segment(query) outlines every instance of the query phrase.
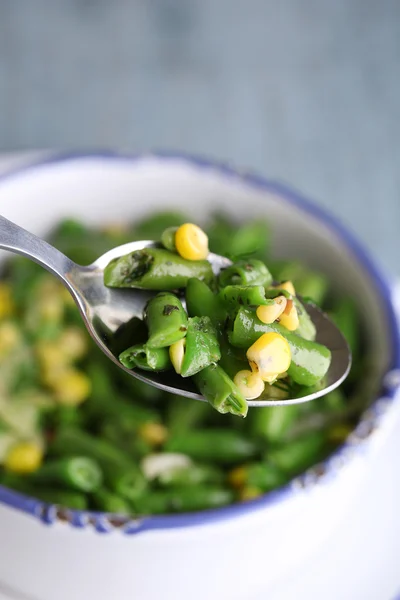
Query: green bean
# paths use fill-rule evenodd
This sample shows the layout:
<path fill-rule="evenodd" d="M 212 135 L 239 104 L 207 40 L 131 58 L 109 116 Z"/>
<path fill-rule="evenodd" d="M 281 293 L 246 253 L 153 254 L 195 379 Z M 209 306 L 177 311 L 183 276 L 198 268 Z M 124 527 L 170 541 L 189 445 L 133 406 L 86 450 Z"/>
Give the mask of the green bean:
<path fill-rule="evenodd" d="M 187 486 L 207 484 L 222 484 L 223 476 L 221 470 L 213 466 L 205 464 L 193 464 L 187 467 L 183 467 L 167 471 L 159 475 L 157 482 L 164 487 L 177 486 Z"/>
<path fill-rule="evenodd" d="M 272 276 L 263 262 L 256 259 L 250 259 L 246 260 L 240 260 L 221 271 L 218 278 L 219 284 L 221 288 L 231 285 L 251 286 L 260 285 L 266 287 L 272 283 Z"/>
<path fill-rule="evenodd" d="M 171 436 L 165 445 L 165 450 L 169 452 L 175 452 L 186 454 L 196 461 L 230 465 L 236 462 L 241 462 L 256 457 L 259 451 L 259 446 L 257 442 L 249 438 L 245 435 L 232 429 L 214 428 L 216 429 L 201 429 L 190 431 L 185 434 Z"/>
<path fill-rule="evenodd" d="M 272 448 L 268 450 L 267 455 L 268 461 L 275 465 L 282 471 L 290 476 L 300 473 L 315 463 L 324 456 L 323 452 L 326 446 L 326 440 L 323 432 L 315 432 L 291 442 L 288 442 L 280 448 Z"/>
<path fill-rule="evenodd" d="M 260 305 L 274 305 L 273 300 L 265 298 L 265 288 L 261 285 L 240 286 L 238 285 L 228 285 L 221 290 L 219 294 L 220 299 L 227 307 L 236 308 L 241 305 L 247 306 L 251 306 L 255 308 Z"/>
<path fill-rule="evenodd" d="M 250 427 L 253 435 L 259 436 L 272 443 L 280 441 L 293 422 L 297 419 L 299 413 L 299 409 L 298 405 L 290 405 L 288 406 L 280 406 L 270 407 L 265 410 L 255 410 L 251 412 L 250 419 Z"/>
<path fill-rule="evenodd" d="M 155 490 L 147 497 L 143 497 L 136 505 L 139 514 L 158 514 L 176 512 L 189 512 L 221 507 L 231 503 L 234 499 L 234 495 L 232 491 L 221 487 L 197 485 L 199 486 L 188 486 L 173 488 L 165 490 Z"/>
<path fill-rule="evenodd" d="M 138 222 L 134 223 L 131 239 L 142 240 L 157 240 L 161 239 L 162 232 L 167 228 L 181 225 L 187 222 L 187 217 L 179 211 L 160 211 L 142 219 Z"/>
<path fill-rule="evenodd" d="M 56 460 L 49 460 L 29 477 L 36 484 L 57 484 L 64 487 L 84 492 L 91 492 L 98 488 L 102 482 L 102 473 L 97 463 L 92 459 L 82 456 L 77 456 L 73 457 L 68 457 Z"/>
<path fill-rule="evenodd" d="M 312 341 L 303 339 L 294 333 L 291 333 L 282 326 L 275 324 L 266 325 L 259 320 L 254 312 L 242 307 L 239 310 L 234 320 L 229 333 L 229 340 L 232 345 L 243 348 L 248 348 L 263 334 L 269 332 L 275 332 L 280 334 L 285 337 L 289 344 L 291 352 L 291 363 L 287 373 L 296 384 L 307 386 L 312 386 L 319 382 L 326 374 L 330 365 L 331 355 L 329 349 L 322 345 Z"/>
<path fill-rule="evenodd" d="M 77 429 L 69 428 L 65 427 L 58 430 L 54 439 L 50 447 L 52 453 L 62 457 L 75 456 L 79 455 L 89 457 L 99 464 L 106 478 L 110 475 L 114 478 L 115 473 L 122 467 L 124 471 L 129 470 L 132 466 L 129 459 L 126 455 L 103 439 L 97 439 L 88 433 Z"/>
<path fill-rule="evenodd" d="M 60 490 L 56 488 L 38 488 L 34 487 L 29 495 L 39 499 L 47 503 L 54 504 L 75 510 L 86 510 L 88 507 L 88 501 L 85 495 L 76 491 L 64 490 Z"/>
<path fill-rule="evenodd" d="M 160 348 L 167 347 L 185 337 L 187 329 L 188 321 L 186 313 L 179 299 L 174 294 L 162 292 L 158 294 L 149 301 L 145 310 L 145 318 L 149 332 L 149 338 L 146 344 L 151 348 Z"/>
<path fill-rule="evenodd" d="M 137 367 L 143 370 L 156 371 L 164 371 L 171 368 L 171 361 L 170 361 L 168 349 L 164 347 L 160 348 L 153 348 L 146 344 L 138 344 L 128 348 L 119 355 L 119 359 L 122 364 L 129 369 L 133 369 Z"/>
<path fill-rule="evenodd" d="M 222 368 L 217 365 L 210 365 L 192 377 L 200 392 L 213 407 L 219 412 L 223 414 L 229 412 L 233 414 L 245 417 L 248 410 L 248 406 L 246 401 L 236 385 L 225 372 Z"/>
<path fill-rule="evenodd" d="M 143 475 L 137 466 L 132 464 L 128 466 L 121 464 L 113 469 L 115 470 L 106 472 L 106 482 L 110 489 L 125 500 L 133 502 L 142 496 L 145 492 L 147 487 L 147 483 Z"/>
<path fill-rule="evenodd" d="M 208 283 L 212 281 L 214 277 L 210 263 L 206 260 L 192 261 L 184 258 L 167 250 L 159 248 L 145 248 L 115 259 L 108 264 L 104 271 L 104 282 L 107 287 L 128 288 L 136 288 L 154 290 L 171 291 L 186 287 L 188 279 L 195 277 Z"/>
<path fill-rule="evenodd" d="M 244 466 L 244 485 L 258 488 L 264 492 L 268 492 L 281 486 L 289 480 L 286 475 L 274 465 L 267 463 L 253 463 Z"/>
<path fill-rule="evenodd" d="M 124 499 L 116 494 L 104 488 L 102 488 L 93 493 L 93 501 L 95 506 L 98 510 L 110 513 L 118 514 L 123 515 L 127 515 L 132 514 L 133 510 L 129 503 Z"/>
<path fill-rule="evenodd" d="M 325 300 L 329 285 L 327 278 L 319 273 L 309 272 L 301 277 L 295 284 L 297 293 L 303 297 L 311 299 L 317 305 L 321 306 Z"/>
<path fill-rule="evenodd" d="M 250 367 L 244 351 L 242 350 L 231 346 L 226 338 L 226 334 L 222 333 L 219 337 L 219 341 L 221 350 L 221 358 L 218 364 L 228 375 L 232 380 L 238 372 L 242 370 L 246 370 Z"/>
<path fill-rule="evenodd" d="M 188 323 L 184 355 L 180 373 L 182 377 L 190 377 L 209 366 L 218 362 L 221 357 L 221 354 L 217 338 L 217 334 L 208 317 L 190 317 Z"/>
<path fill-rule="evenodd" d="M 179 396 L 171 396 L 168 398 L 167 415 L 167 425 L 170 435 L 174 436 L 190 430 L 197 426 L 202 425 L 211 412 L 206 402 L 194 402 L 190 399 Z"/>
<path fill-rule="evenodd" d="M 186 303 L 189 316 L 203 317 L 207 316 L 210 318 L 214 325 L 218 325 L 219 321 L 223 321 L 225 318 L 225 312 L 218 296 L 212 292 L 208 285 L 198 279 L 192 278 L 188 280 L 185 292 Z"/>
<path fill-rule="evenodd" d="M 176 252 L 175 240 L 175 236 L 176 232 L 178 229 L 178 227 L 174 226 L 173 227 L 169 227 L 164 230 L 161 235 L 160 239 L 163 246 L 168 250 L 172 252 Z"/>
<path fill-rule="evenodd" d="M 348 343 L 354 359 L 357 355 L 359 348 L 359 320 L 356 306 L 354 302 L 351 298 L 343 298 L 337 301 L 331 313 L 331 317 L 334 322 L 341 331 L 346 339 Z"/>
<path fill-rule="evenodd" d="M 239 228 L 237 224 L 232 222 L 224 215 L 215 214 L 206 229 L 209 239 L 210 247 L 214 252 L 234 259 L 238 257 L 251 255 L 257 258 L 264 258 L 268 248 L 270 237 L 268 224 L 259 220 L 243 224 Z"/>

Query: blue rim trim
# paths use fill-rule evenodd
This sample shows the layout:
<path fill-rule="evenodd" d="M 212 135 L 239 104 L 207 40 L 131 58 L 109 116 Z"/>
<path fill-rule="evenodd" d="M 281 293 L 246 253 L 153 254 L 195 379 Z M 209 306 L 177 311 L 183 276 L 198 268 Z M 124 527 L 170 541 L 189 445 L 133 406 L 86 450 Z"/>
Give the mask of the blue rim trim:
<path fill-rule="evenodd" d="M 92 152 L 62 152 L 50 153 L 19 167 L 9 169 L 0 176 L 0 183 L 10 178 L 14 178 L 29 171 L 66 162 L 78 161 L 83 159 L 132 162 L 153 157 L 165 161 L 178 161 L 186 163 L 198 169 L 213 170 L 225 179 L 236 180 L 252 188 L 279 195 L 281 199 L 290 203 L 320 220 L 333 231 L 370 277 L 379 293 L 386 313 L 392 351 L 389 371 L 400 368 L 400 332 L 397 317 L 392 301 L 392 291 L 386 278 L 382 275 L 369 255 L 338 219 L 314 204 L 293 189 L 283 184 L 248 172 L 242 173 L 227 164 L 201 157 L 174 151 L 157 151 L 145 154 L 131 154 L 105 150 Z M 243 515 L 254 510 L 259 510 L 299 493 L 298 487 L 292 482 L 282 488 L 249 502 L 201 512 L 161 516 L 152 516 L 131 520 L 121 519 L 120 527 L 109 520 L 108 514 L 73 510 L 63 511 L 68 517 L 68 521 L 76 527 L 84 527 L 90 524 L 100 533 L 106 533 L 117 528 L 127 534 L 131 534 L 151 530 L 177 528 L 206 524 Z M 57 520 L 57 508 L 4 487 L 0 485 L 0 502 L 6 505 L 37 517 L 45 523 L 50 524 Z M 324 462 L 328 476 L 335 468 L 335 459 L 340 458 L 348 451 L 354 452 L 354 443 L 346 442 Z M 389 386 L 385 387 L 382 381 L 382 392 L 374 403 L 378 405 L 379 401 L 383 396 L 390 401 L 395 397 L 397 387 Z M 381 411 L 377 409 L 375 417 L 379 416 Z"/>

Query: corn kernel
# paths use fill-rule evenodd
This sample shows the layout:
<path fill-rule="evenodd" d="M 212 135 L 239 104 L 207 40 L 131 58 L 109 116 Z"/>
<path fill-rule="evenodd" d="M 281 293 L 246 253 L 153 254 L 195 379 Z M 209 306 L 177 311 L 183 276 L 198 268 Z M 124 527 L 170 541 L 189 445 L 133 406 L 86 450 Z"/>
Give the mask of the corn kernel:
<path fill-rule="evenodd" d="M 242 465 L 234 468 L 228 474 L 228 483 L 233 487 L 237 489 L 241 488 L 246 484 L 247 480 L 247 470 L 246 466 Z"/>
<path fill-rule="evenodd" d="M 138 429 L 139 436 L 152 446 L 158 446 L 164 443 L 168 436 L 168 430 L 163 424 L 154 422 L 146 422 Z"/>
<path fill-rule="evenodd" d="M 263 493 L 263 491 L 259 488 L 255 486 L 246 486 L 240 491 L 239 496 L 240 500 L 243 501 L 247 501 L 260 497 Z"/>
<path fill-rule="evenodd" d="M 242 370 L 235 374 L 234 382 L 244 397 L 245 399 L 249 400 L 257 398 L 261 395 L 265 388 L 264 382 L 258 372 L 253 372 L 249 370 Z"/>
<path fill-rule="evenodd" d="M 286 307 L 287 299 L 283 296 L 279 296 L 273 300 L 274 304 L 270 305 L 264 305 L 258 306 L 256 310 L 256 314 L 259 320 L 266 324 L 270 324 L 274 322 L 282 314 Z"/>
<path fill-rule="evenodd" d="M 276 289 L 281 289 L 286 291 L 293 296 L 297 295 L 296 294 L 294 286 L 292 282 L 290 281 L 286 281 L 279 284 L 273 287 Z"/>
<path fill-rule="evenodd" d="M 19 329 L 14 323 L 7 321 L 0 324 L 0 356 L 4 356 L 10 353 L 17 347 L 21 340 L 21 334 Z"/>
<path fill-rule="evenodd" d="M 88 335 L 85 331 L 78 327 L 71 326 L 65 329 L 62 333 L 58 341 L 58 342 L 62 351 L 69 360 L 78 360 L 82 358 L 86 355 L 88 348 Z"/>
<path fill-rule="evenodd" d="M 10 316 L 14 313 L 15 308 L 14 303 L 12 297 L 11 289 L 9 285 L 1 281 L 0 286 L 0 319 L 6 318 Z"/>
<path fill-rule="evenodd" d="M 262 335 L 247 351 L 246 355 L 252 370 L 258 372 L 263 380 L 270 383 L 274 381 L 278 375 L 287 371 L 290 365 L 291 359 L 291 353 L 289 345 L 286 339 L 280 334 L 274 332 L 270 332 Z"/>
<path fill-rule="evenodd" d="M 83 373 L 74 369 L 66 369 L 60 372 L 57 377 L 50 381 L 50 385 L 55 395 L 57 401 L 61 404 L 71 406 L 78 405 L 88 398 L 91 392 L 91 380 Z"/>
<path fill-rule="evenodd" d="M 208 245 L 208 237 L 198 226 L 190 223 L 186 223 L 179 227 L 178 228 L 175 235 L 175 245 L 178 253 L 184 258 L 188 260 L 201 260 L 207 258 L 209 252 Z"/>
<path fill-rule="evenodd" d="M 41 465 L 43 458 L 43 451 L 40 445 L 34 442 L 19 442 L 11 447 L 6 456 L 4 462 L 4 467 L 8 470 L 12 472 L 24 474 L 31 473 L 37 470 Z"/>
<path fill-rule="evenodd" d="M 288 300 L 286 307 L 284 311 L 279 318 L 279 323 L 283 326 L 290 331 L 294 331 L 298 328 L 299 324 L 299 319 L 297 309 L 295 305 L 292 300 Z"/>
<path fill-rule="evenodd" d="M 169 354 L 171 362 L 177 374 L 181 374 L 183 359 L 184 359 L 185 351 L 186 340 L 184 338 L 172 344 L 169 348 Z"/>

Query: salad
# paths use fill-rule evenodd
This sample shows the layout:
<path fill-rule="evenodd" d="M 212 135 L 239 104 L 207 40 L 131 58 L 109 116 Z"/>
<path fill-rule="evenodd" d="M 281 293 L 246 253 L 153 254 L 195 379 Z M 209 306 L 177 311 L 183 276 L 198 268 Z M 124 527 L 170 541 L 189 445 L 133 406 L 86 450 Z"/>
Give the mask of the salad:
<path fill-rule="evenodd" d="M 368 399 L 364 392 L 365 357 L 360 353 L 362 333 L 353 299 L 338 295 L 323 274 L 314 272 L 298 261 L 278 262 L 270 259 L 268 225 L 258 220 L 239 226 L 224 215 L 216 214 L 204 228 L 213 252 L 229 257 L 235 264 L 221 273 L 218 286 L 208 287 L 207 277 L 188 277 L 185 293 L 189 316 L 181 312 L 180 298 L 162 283 L 154 290 L 153 307 L 148 307 L 143 347 L 132 350 L 128 343 L 121 351 L 121 361 L 134 367 L 159 368 L 159 360 L 193 378 L 206 397 L 212 387 L 219 390 L 213 405 L 167 394 L 130 376 L 106 358 L 87 333 L 75 303 L 60 282 L 29 260 L 19 257 L 6 264 L 0 284 L 0 484 L 24 494 L 73 509 L 90 509 L 134 516 L 205 510 L 255 498 L 282 486 L 329 455 L 349 435 Z M 254 327 L 277 328 L 290 347 L 290 337 L 296 335 L 302 344 L 314 343 L 312 329 L 294 294 L 313 301 L 330 314 L 347 338 L 353 354 L 353 370 L 343 386 L 313 403 L 250 410 L 245 420 L 219 410 L 245 411 L 245 397 L 250 393 L 252 369 L 246 354 L 254 343 Z M 88 264 L 111 248 L 136 239 L 163 239 L 165 251 L 174 252 L 174 261 L 184 257 L 174 251 L 176 232 L 167 229 L 186 224 L 188 216 L 172 212 L 155 214 L 131 225 L 110 225 L 98 230 L 72 220 L 64 220 L 51 235 L 50 242 L 79 264 Z M 322 373 L 313 382 L 314 368 L 298 382 L 290 371 L 295 353 L 291 350 L 291 365 L 282 365 L 262 381 L 262 394 L 281 399 L 294 392 L 291 386 L 318 385 Z M 148 334 L 158 341 L 167 333 L 156 316 L 167 306 L 178 306 L 170 311 L 186 329 L 185 336 L 158 347 L 148 344 Z M 281 308 L 282 297 L 296 306 L 299 323 L 302 316 L 308 333 L 299 336 L 274 318 Z M 260 266 L 254 272 L 268 278 L 252 287 L 249 307 L 239 301 L 246 271 L 243 261 Z M 197 356 L 196 346 L 206 333 L 208 341 L 204 353 L 211 364 L 194 373 L 204 359 Z M 220 306 L 229 313 L 229 325 L 220 331 Z M 251 373 L 235 382 L 235 363 Z M 205 369 L 211 369 L 211 377 L 201 381 Z M 106 277 L 115 275 L 115 264 Z M 240 399 L 235 409 L 236 389 Z M 187 339 L 191 327 L 193 343 Z"/>
<path fill-rule="evenodd" d="M 209 261 L 208 237 L 197 225 L 185 223 L 178 227 L 169 227 L 160 235 L 164 248 L 144 248 L 114 259 L 104 269 L 104 285 L 114 288 L 135 288 L 160 291 L 149 300 L 144 310 L 143 321 L 136 319 L 122 326 L 125 338 L 137 341 L 139 326 L 143 326 L 144 340 L 125 349 L 119 356 L 121 363 L 130 370 L 136 368 L 152 371 L 163 371 L 174 368 L 175 372 L 183 378 L 191 377 L 199 391 L 219 412 L 246 416 L 248 407 L 245 400 L 274 397 L 276 383 L 293 398 L 324 384 L 324 379 L 330 366 L 331 354 L 328 348 L 315 342 L 316 329 L 304 306 L 298 298 L 292 281 L 275 281 L 264 262 L 252 257 L 238 257 L 215 276 Z M 172 292 L 185 289 L 186 311 L 183 304 L 183 298 Z"/>

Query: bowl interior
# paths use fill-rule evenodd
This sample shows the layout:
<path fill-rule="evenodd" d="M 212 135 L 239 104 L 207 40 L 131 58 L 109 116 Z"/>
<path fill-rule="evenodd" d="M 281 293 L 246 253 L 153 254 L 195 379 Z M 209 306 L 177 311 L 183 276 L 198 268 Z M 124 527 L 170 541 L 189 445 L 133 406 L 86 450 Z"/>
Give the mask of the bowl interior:
<path fill-rule="evenodd" d="M 131 221 L 153 211 L 172 208 L 184 209 L 194 221 L 203 222 L 208 213 L 221 208 L 240 220 L 260 217 L 267 219 L 271 226 L 273 255 L 280 258 L 298 259 L 326 274 L 338 290 L 354 294 L 365 327 L 367 348 L 373 348 L 377 379 L 386 371 L 390 357 L 390 324 L 386 318 L 384 302 L 367 269 L 356 257 L 327 219 L 322 217 L 318 210 L 312 211 L 290 200 L 290 192 L 272 184 L 262 185 L 256 179 L 244 178 L 228 170 L 175 157 L 149 156 L 137 158 L 89 156 L 45 163 L 2 180 L 0 187 L 0 201 L 3 215 L 39 235 L 45 235 L 48 230 L 63 217 L 76 217 L 94 225 L 107 222 Z M 0 260 L 7 258 L 7 253 L 1 251 Z"/>

